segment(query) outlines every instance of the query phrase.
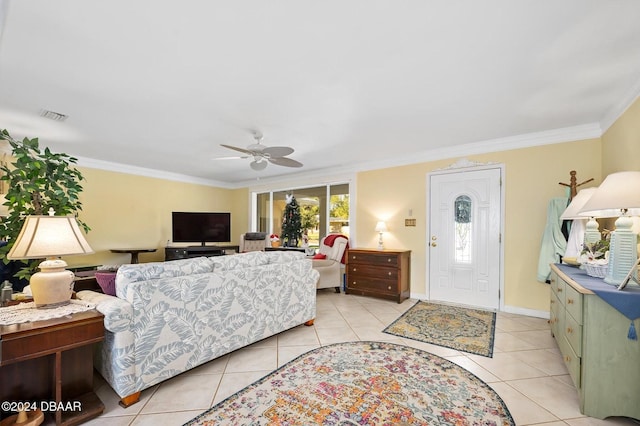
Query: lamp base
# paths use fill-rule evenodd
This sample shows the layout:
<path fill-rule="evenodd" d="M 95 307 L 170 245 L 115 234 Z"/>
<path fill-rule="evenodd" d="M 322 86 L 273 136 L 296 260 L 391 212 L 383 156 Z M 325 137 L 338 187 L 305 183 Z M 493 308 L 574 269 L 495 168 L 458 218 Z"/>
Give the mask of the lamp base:
<path fill-rule="evenodd" d="M 628 273 L 635 264 L 638 258 L 637 251 L 637 234 L 632 232 L 632 219 L 627 216 L 621 216 L 615 221 L 616 230 L 612 232 L 610 237 L 609 268 L 603 282 L 613 285 L 620 285 Z"/>
<path fill-rule="evenodd" d="M 57 259 L 49 259 L 40 263 L 39 267 L 41 271 L 33 275 L 30 280 L 30 286 L 34 301 L 35 306 L 39 308 L 50 308 L 62 305 L 68 303 L 73 293 L 74 273 L 65 269 L 67 265 L 63 260 Z"/>

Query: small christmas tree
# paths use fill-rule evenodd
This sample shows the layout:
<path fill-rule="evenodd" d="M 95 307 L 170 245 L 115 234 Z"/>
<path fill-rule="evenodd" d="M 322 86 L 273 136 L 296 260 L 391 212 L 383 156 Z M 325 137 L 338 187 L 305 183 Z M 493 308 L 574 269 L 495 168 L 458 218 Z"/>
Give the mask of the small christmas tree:
<path fill-rule="evenodd" d="M 298 247 L 298 242 L 302 236 L 302 228 L 300 208 L 294 196 L 286 196 L 287 203 L 283 217 L 281 239 L 286 247 Z"/>

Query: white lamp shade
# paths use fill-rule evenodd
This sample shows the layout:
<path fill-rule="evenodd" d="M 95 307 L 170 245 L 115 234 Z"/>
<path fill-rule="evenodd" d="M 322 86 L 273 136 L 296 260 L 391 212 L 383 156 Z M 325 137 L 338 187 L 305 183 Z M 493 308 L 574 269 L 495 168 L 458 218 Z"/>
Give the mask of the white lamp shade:
<path fill-rule="evenodd" d="M 386 224 L 384 221 L 380 221 L 376 223 L 375 231 L 380 232 L 386 232 L 387 230 Z"/>
<path fill-rule="evenodd" d="M 578 214 L 585 204 L 597 190 L 597 187 L 590 188 L 581 189 L 577 194 L 572 200 L 569 205 L 563 213 L 559 219 L 566 220 L 586 219 L 586 217 Z"/>
<path fill-rule="evenodd" d="M 89 254 L 94 252 L 85 239 L 74 216 L 37 216 L 27 217 L 19 235 L 7 256 L 8 259 L 33 259 L 71 255 Z"/>
<path fill-rule="evenodd" d="M 635 216 L 640 215 L 640 171 L 626 171 L 609 174 L 598 188 L 598 189 L 579 211 L 580 216 L 609 217 L 614 217 L 621 216 L 624 210 L 627 210 L 627 216 Z"/>

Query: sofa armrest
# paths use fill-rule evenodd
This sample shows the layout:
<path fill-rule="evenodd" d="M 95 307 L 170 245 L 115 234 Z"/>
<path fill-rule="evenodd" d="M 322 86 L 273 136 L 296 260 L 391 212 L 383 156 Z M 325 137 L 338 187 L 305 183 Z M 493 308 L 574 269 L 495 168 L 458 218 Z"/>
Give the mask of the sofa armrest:
<path fill-rule="evenodd" d="M 81 300 L 96 304 L 96 309 L 104 315 L 104 324 L 106 329 L 114 333 L 131 329 L 132 325 L 133 313 L 132 305 L 125 300 L 112 296 L 87 290 L 76 293 L 76 297 Z"/>

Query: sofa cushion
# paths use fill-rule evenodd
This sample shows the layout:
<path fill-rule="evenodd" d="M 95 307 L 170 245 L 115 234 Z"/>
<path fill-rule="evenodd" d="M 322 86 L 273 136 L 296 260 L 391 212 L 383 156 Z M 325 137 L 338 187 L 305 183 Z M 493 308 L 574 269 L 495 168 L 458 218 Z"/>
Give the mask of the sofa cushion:
<path fill-rule="evenodd" d="M 154 262 L 138 264 L 128 264 L 121 266 L 118 270 L 116 277 L 116 296 L 125 298 L 125 289 L 127 285 L 131 283 L 151 280 L 163 278 L 167 278 L 206 273 L 213 271 L 213 262 L 208 257 L 200 257 L 196 258 L 183 259 L 161 262 Z"/>
<path fill-rule="evenodd" d="M 265 256 L 266 252 L 256 251 L 250 252 L 223 256 L 218 256 L 210 258 L 214 266 L 213 269 L 216 272 L 222 272 L 240 268 L 247 268 L 269 264 L 269 258 Z"/>
<path fill-rule="evenodd" d="M 269 251 L 264 253 L 270 264 L 290 263 L 301 259 L 306 259 L 306 254 L 301 252 L 295 251 Z"/>

